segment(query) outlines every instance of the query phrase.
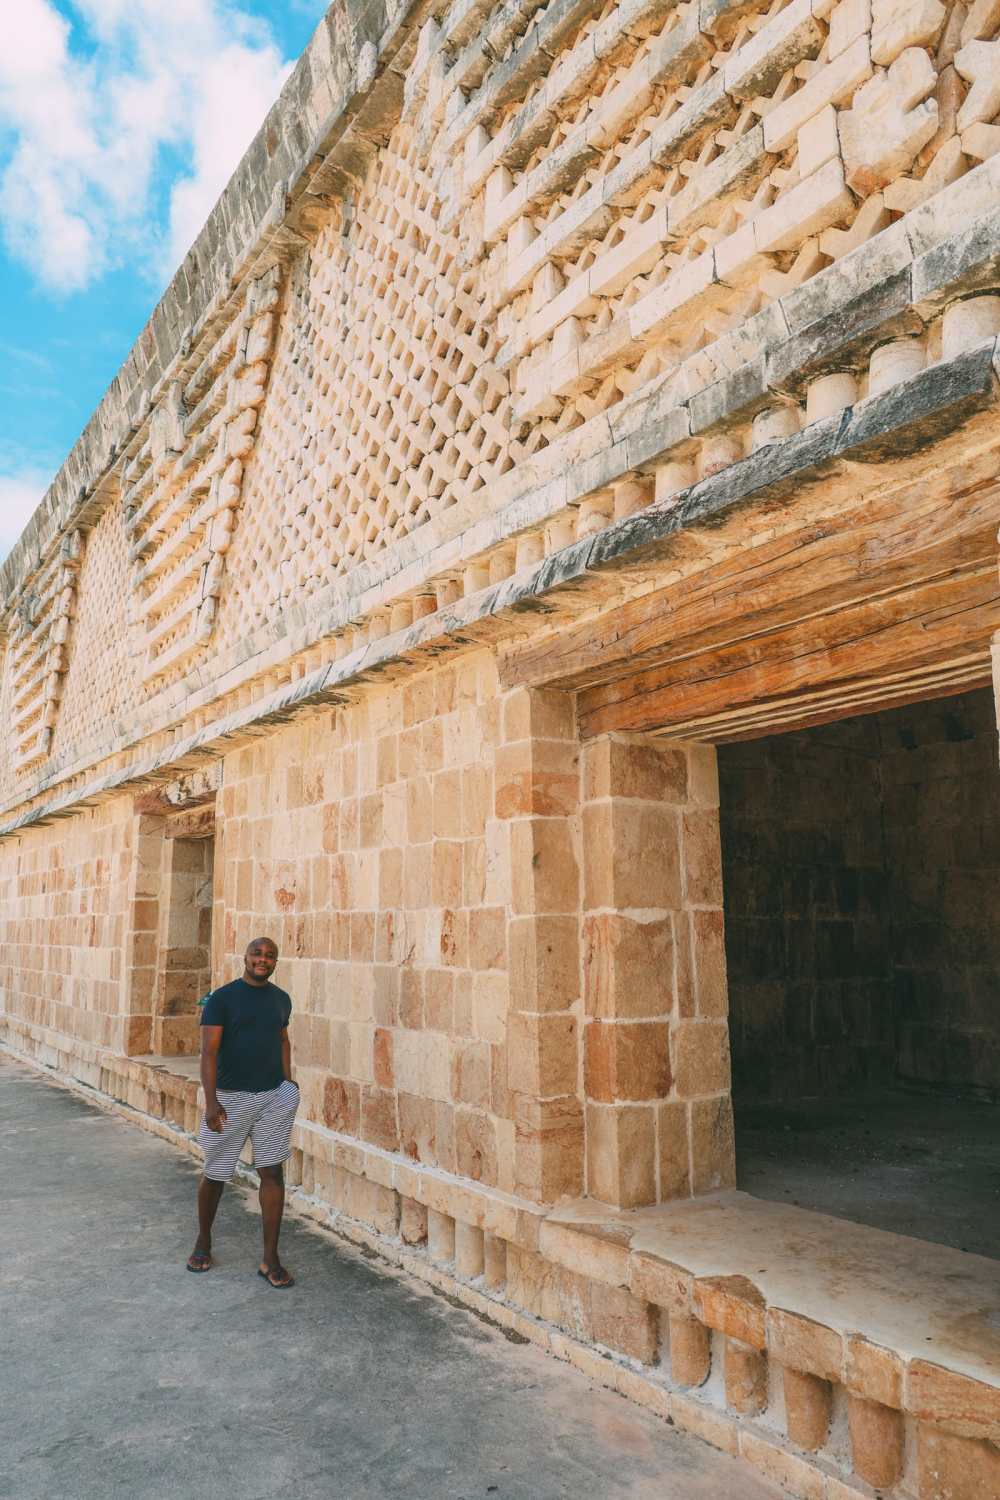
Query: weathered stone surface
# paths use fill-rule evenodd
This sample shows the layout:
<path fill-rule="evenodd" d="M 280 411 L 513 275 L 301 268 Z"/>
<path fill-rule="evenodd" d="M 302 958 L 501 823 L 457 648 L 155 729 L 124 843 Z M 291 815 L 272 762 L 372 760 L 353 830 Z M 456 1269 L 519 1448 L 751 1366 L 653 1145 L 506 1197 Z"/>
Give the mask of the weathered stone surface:
<path fill-rule="evenodd" d="M 924 1421 L 930 1422 L 962 1437 L 982 1438 L 994 1443 L 1000 1442 L 1000 1392 L 994 1387 L 918 1359 L 908 1366 L 906 1384 L 907 1408 Z"/>
<path fill-rule="evenodd" d="M 834 1330 L 801 1315 L 776 1308 L 769 1308 L 766 1317 L 767 1347 L 773 1358 L 786 1367 L 806 1372 L 828 1381 L 838 1383 L 842 1380 L 844 1352 L 842 1336 Z"/>
<path fill-rule="evenodd" d="M 1000 1493 L 1000 1451 L 994 1445 L 952 1435 L 926 1423 L 920 1423 L 917 1430 L 917 1470 L 921 1496 L 931 1500 L 975 1500 Z"/>
<path fill-rule="evenodd" d="M 854 1468 L 861 1478 L 877 1489 L 887 1488 L 896 1483 L 902 1473 L 904 1432 L 902 1415 L 899 1411 L 875 1401 L 851 1394 L 848 1403 L 848 1417 Z"/>
<path fill-rule="evenodd" d="M 670 1372 L 672 1380 L 678 1385 L 693 1388 L 703 1385 L 708 1378 L 711 1368 L 711 1349 L 709 1332 L 699 1320 L 683 1314 L 671 1313 L 668 1318 L 669 1328 Z"/>
<path fill-rule="evenodd" d="M 868 1400 L 898 1409 L 903 1406 L 903 1365 L 898 1355 L 858 1335 L 850 1335 L 846 1342 L 844 1384 L 849 1391 Z"/>
<path fill-rule="evenodd" d="M 830 1383 L 812 1375 L 786 1368 L 782 1373 L 788 1437 L 799 1447 L 810 1452 L 819 1450 L 825 1445 L 830 1423 L 832 1400 L 832 1388 Z"/>
<path fill-rule="evenodd" d="M 766 1346 L 765 1319 L 765 1302 L 758 1289 L 744 1276 L 698 1279 L 693 1288 L 693 1306 L 699 1318 L 710 1327 L 762 1351 Z"/>
<path fill-rule="evenodd" d="M 689 1316 L 692 1280 L 690 1274 L 679 1267 L 648 1253 L 633 1251 L 629 1259 L 630 1286 L 635 1295 L 664 1309 L 672 1315 L 681 1318 Z"/>
<path fill-rule="evenodd" d="M 849 302 L 836 306 L 769 354 L 767 366 L 768 384 L 776 389 L 801 395 L 807 383 L 825 371 L 855 365 L 866 359 L 875 342 L 892 334 L 920 330 L 921 325 L 912 311 L 911 273 L 908 266 L 863 291 Z"/>
<path fill-rule="evenodd" d="M 728 1406 L 741 1416 L 755 1416 L 764 1410 L 767 1400 L 767 1356 L 757 1350 L 741 1343 L 731 1337 L 725 1339 L 724 1365 L 726 1401 Z"/>
<path fill-rule="evenodd" d="M 869 461 L 883 462 L 889 458 L 905 455 L 948 433 L 994 399 L 992 350 L 989 346 L 932 367 L 899 386 L 858 406 L 852 412 L 837 443 L 840 452 Z"/>
<path fill-rule="evenodd" d="M 912 270 L 912 294 L 914 303 L 923 313 L 932 313 L 954 298 L 957 289 L 964 293 L 995 287 L 1000 278 L 1000 211 L 987 216 L 960 230 L 914 260 Z"/>

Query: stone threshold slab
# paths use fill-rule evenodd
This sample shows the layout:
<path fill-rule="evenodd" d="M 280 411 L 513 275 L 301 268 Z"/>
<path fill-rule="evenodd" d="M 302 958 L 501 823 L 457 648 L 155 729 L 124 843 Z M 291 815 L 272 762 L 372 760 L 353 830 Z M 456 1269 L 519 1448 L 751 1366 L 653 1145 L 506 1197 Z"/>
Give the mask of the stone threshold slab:
<path fill-rule="evenodd" d="M 854 1333 L 893 1352 L 908 1365 L 923 1361 L 1000 1389 L 1000 1261 L 730 1190 L 701 1198 L 634 1210 L 618 1210 L 584 1199 L 552 1210 L 542 1228 L 540 1248 L 547 1257 L 579 1267 L 583 1260 L 595 1276 L 603 1259 L 606 1279 L 627 1274 L 633 1289 L 658 1263 L 692 1282 L 695 1310 L 699 1310 L 698 1282 L 739 1277 L 744 1301 L 759 1304 L 766 1326 L 773 1310 L 786 1310 L 847 1338 Z"/>

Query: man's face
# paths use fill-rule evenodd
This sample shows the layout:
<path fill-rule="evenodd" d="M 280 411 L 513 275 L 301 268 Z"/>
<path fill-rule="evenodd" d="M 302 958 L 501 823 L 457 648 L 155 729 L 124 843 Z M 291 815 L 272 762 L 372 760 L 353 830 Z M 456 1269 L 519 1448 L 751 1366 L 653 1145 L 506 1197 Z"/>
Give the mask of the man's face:
<path fill-rule="evenodd" d="M 245 954 L 245 963 L 247 973 L 257 980 L 266 980 L 270 978 L 276 966 L 278 959 L 278 951 L 274 944 L 264 942 L 257 942 L 249 946 Z"/>

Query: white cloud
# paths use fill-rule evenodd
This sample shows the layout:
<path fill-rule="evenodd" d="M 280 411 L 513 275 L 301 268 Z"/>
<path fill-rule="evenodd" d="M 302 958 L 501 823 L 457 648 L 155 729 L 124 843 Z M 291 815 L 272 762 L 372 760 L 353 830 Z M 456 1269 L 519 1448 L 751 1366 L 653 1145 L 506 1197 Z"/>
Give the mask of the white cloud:
<path fill-rule="evenodd" d="M 13 547 L 48 487 L 51 477 L 37 470 L 22 470 L 6 476 L 0 474 L 0 563 L 5 558 Z"/>
<path fill-rule="evenodd" d="M 4 16 L 4 45 L 0 52 L 0 160 L 6 159 L 0 183 L 0 220 L 9 249 L 48 287 L 62 292 L 83 289 L 111 265 L 142 258 L 163 278 L 176 268 L 274 100 L 290 68 L 265 24 L 241 11 L 234 0 L 72 0 L 18 0 Z M 165 152 L 174 178 L 158 223 L 155 210 Z"/>

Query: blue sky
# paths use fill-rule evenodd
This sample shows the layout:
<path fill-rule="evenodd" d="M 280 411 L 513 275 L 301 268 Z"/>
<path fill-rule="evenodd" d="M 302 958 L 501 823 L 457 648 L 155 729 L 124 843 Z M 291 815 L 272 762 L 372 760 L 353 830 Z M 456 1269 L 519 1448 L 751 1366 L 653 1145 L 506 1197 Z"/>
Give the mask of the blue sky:
<path fill-rule="evenodd" d="M 17 0 L 4 10 L 4 45 L 0 52 L 0 559 L 5 556 L 115 373 L 326 8 L 326 0 Z"/>

